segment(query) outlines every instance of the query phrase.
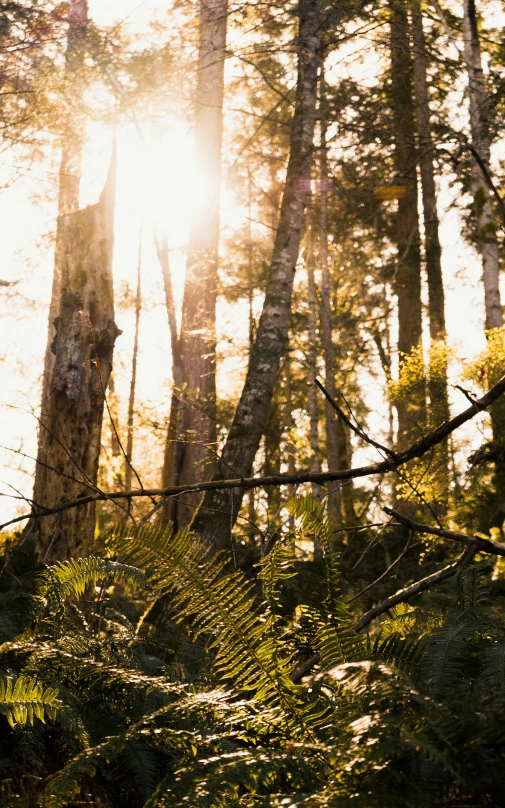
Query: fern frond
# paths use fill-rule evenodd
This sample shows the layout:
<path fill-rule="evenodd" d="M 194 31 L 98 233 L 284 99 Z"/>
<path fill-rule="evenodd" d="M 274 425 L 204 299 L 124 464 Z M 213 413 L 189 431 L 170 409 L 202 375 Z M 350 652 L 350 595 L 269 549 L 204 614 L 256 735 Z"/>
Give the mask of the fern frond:
<path fill-rule="evenodd" d="M 78 600 L 89 586 L 95 586 L 101 581 L 122 581 L 140 589 L 146 589 L 147 582 L 144 573 L 132 566 L 100 558 L 96 556 L 91 556 L 81 559 L 73 559 L 61 562 L 50 568 L 48 572 L 46 585 L 48 590 L 63 599 L 73 596 Z"/>
<path fill-rule="evenodd" d="M 46 716 L 54 721 L 59 714 L 65 710 L 59 699 L 59 693 L 57 689 L 45 686 L 35 679 L 25 676 L 17 676 L 9 675 L 0 677 L 0 713 L 5 715 L 9 724 L 13 728 L 17 725 L 24 726 L 28 724 L 33 725 L 35 717 L 44 723 Z"/>
<path fill-rule="evenodd" d="M 277 702 L 290 712 L 298 689 L 290 682 L 290 655 L 286 654 L 278 647 L 260 615 L 254 599 L 252 584 L 247 582 L 240 572 L 225 572 L 226 559 L 215 557 L 209 561 L 209 549 L 187 531 L 174 534 L 155 526 L 145 525 L 126 535 L 117 535 L 116 540 L 122 551 L 140 568 L 153 570 L 150 580 L 153 587 L 161 594 L 170 594 L 172 607 L 178 611 L 178 619 L 188 619 L 196 634 L 203 633 L 210 638 L 210 647 L 215 651 L 214 672 L 222 679 L 233 683 L 238 690 L 254 692 L 257 698 L 267 703 Z"/>

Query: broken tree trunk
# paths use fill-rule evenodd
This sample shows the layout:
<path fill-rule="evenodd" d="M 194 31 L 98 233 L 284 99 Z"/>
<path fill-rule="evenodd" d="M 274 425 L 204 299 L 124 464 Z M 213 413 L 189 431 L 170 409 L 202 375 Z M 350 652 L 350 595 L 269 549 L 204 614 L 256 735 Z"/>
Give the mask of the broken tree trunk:
<path fill-rule="evenodd" d="M 59 177 L 58 215 L 55 244 L 55 256 L 49 314 L 48 331 L 42 383 L 41 412 L 41 434 L 48 409 L 51 377 L 54 365 L 54 357 L 52 346 L 56 333 L 54 322 L 59 312 L 61 289 L 61 269 L 62 263 L 59 252 L 63 236 L 60 227 L 63 215 L 78 210 L 81 173 L 81 163 L 84 138 L 84 122 L 82 118 L 82 106 L 84 90 L 82 71 L 86 54 L 85 46 L 88 27 L 88 0 L 70 0 L 68 15 L 67 47 L 65 57 L 65 82 L 67 109 L 62 140 Z M 46 459 L 41 454 L 40 444 L 38 450 L 38 460 L 43 463 Z"/>
<path fill-rule="evenodd" d="M 40 453 L 45 462 L 38 464 L 34 492 L 34 510 L 39 513 L 96 490 L 104 403 L 111 369 L 114 344 L 119 331 L 114 322 L 113 286 L 112 273 L 115 179 L 115 156 L 99 204 L 62 216 L 59 225 L 61 241 L 58 257 L 61 276 L 61 298 L 53 345 L 54 367 L 51 375 L 48 409 L 40 431 Z M 42 519 L 34 520 L 31 527 L 36 537 L 36 550 L 39 558 L 47 564 L 85 554 L 92 544 L 95 525 L 95 508 L 92 503 L 84 506 Z"/>
<path fill-rule="evenodd" d="M 285 351 L 294 278 L 299 249 L 306 199 L 310 181 L 316 107 L 319 40 L 319 0 L 299 0 L 298 75 L 295 111 L 291 131 L 290 152 L 279 222 L 277 229 L 265 298 L 243 389 L 216 473 L 219 478 L 246 476 L 250 473 L 266 425 L 274 388 L 278 376 L 281 357 Z M 217 548 L 230 547 L 230 528 L 236 520 L 243 497 L 243 490 L 207 492 L 191 526 L 210 546 Z"/>

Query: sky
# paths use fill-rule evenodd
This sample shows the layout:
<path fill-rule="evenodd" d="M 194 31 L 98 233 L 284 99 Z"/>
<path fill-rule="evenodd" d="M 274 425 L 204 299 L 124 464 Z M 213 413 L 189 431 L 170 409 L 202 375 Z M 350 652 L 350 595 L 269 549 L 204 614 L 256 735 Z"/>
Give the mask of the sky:
<path fill-rule="evenodd" d="M 0 473 L 0 522 L 27 506 L 10 496 L 30 496 L 40 390 L 40 377 L 46 340 L 53 257 L 52 243 L 47 237 L 54 227 L 56 206 L 38 198 L 36 192 L 57 182 L 57 178 L 44 163 L 22 170 L 20 180 L 0 194 L 0 218 L 3 234 L 0 243 L 0 279 L 19 281 L 8 293 L 0 289 L 0 370 L 3 382 L 0 390 Z M 145 406 L 145 428 L 162 423 L 168 412 L 170 389 L 169 333 L 163 303 L 162 279 L 152 245 L 152 205 L 163 212 L 160 218 L 169 240 L 176 295 L 181 299 L 184 275 L 184 245 L 187 239 L 192 206 L 198 197 L 198 177 L 194 174 L 193 143 L 185 121 L 175 118 L 168 121 L 162 142 L 154 141 L 147 126 L 141 122 L 148 149 L 141 143 L 134 126 L 126 124 L 116 131 L 119 159 L 114 270 L 115 289 L 119 301 L 133 287 L 136 271 L 140 230 L 143 226 L 143 294 L 148 303 L 141 317 L 138 398 Z M 449 339 L 461 356 L 468 360 L 484 347 L 484 309 L 479 260 L 460 235 L 460 224 L 448 185 L 441 185 L 440 204 L 444 278 L 450 305 L 447 309 Z M 124 20 L 140 36 L 154 16 L 165 13 L 168 4 L 159 0 L 130 1 L 118 0 L 90 0 L 90 13 L 99 25 L 113 25 Z M 83 161 L 82 205 L 96 202 L 104 182 L 112 146 L 112 132 L 96 123 L 88 128 L 88 142 Z M 126 398 L 133 341 L 133 312 L 117 305 L 116 319 L 123 333 L 116 343 L 115 366 L 116 386 L 121 397 Z M 247 333 L 246 312 L 238 307 L 220 306 L 217 328 L 240 345 Z M 221 207 L 223 230 L 242 224 L 243 214 L 236 206 L 232 189 L 224 186 Z M 237 360 L 228 364 L 219 379 L 222 389 L 232 379 L 239 385 L 245 369 Z M 377 391 L 377 405 L 370 417 L 369 428 L 377 437 L 385 423 L 385 409 Z M 149 483 L 157 484 L 159 458 L 154 455 Z M 12 171 L 14 158 L 0 165 L 0 180 Z M 461 410 L 466 405 L 462 395 L 454 391 L 454 407 Z M 363 81 L 371 66 L 365 60 L 357 70 L 363 70 Z M 460 366 L 452 367 L 454 384 L 459 380 Z M 354 462 L 365 462 L 369 457 L 362 451 Z M 473 442 L 481 438 L 475 431 L 467 433 Z"/>

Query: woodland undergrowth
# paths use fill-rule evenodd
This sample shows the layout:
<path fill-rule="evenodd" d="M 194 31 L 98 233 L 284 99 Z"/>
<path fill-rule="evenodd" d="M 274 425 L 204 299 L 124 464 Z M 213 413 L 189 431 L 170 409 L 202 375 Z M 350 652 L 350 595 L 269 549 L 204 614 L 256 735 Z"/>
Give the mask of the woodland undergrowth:
<path fill-rule="evenodd" d="M 5 557 L 0 615 L 0 771 L 1 805 L 52 808 L 67 806 L 207 806 L 313 806 L 505 806 L 505 621 L 489 560 L 477 560 L 450 583 L 410 605 L 402 604 L 360 634 L 353 628 L 365 605 L 362 597 L 349 602 L 343 560 L 334 550 L 335 525 L 323 515 L 323 506 L 310 498 L 299 498 L 291 506 L 293 530 L 278 539 L 259 563 L 240 570 L 224 555 L 209 559 L 208 550 L 186 531 L 175 534 L 156 526 L 118 527 L 100 539 L 92 556 L 47 567 L 34 565 L 26 545 Z M 293 684 L 293 671 L 317 652 L 320 661 L 299 684 Z M 305 560 L 300 548 L 311 540 L 321 549 L 321 561 Z"/>

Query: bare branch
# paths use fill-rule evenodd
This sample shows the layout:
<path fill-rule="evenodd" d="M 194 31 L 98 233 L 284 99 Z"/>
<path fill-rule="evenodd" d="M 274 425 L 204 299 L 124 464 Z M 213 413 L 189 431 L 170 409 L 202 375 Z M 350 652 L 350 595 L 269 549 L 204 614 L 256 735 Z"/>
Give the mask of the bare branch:
<path fill-rule="evenodd" d="M 140 497 L 167 497 L 192 492 L 227 490 L 235 488 L 249 489 L 254 488 L 309 483 L 324 484 L 334 481 L 341 481 L 389 473 L 412 460 L 421 457 L 451 434 L 462 425 L 493 404 L 505 391 L 505 376 L 484 395 L 468 408 L 423 437 L 404 451 L 377 463 L 355 468 L 316 473 L 307 471 L 291 474 L 221 480 L 213 480 L 197 484 L 176 486 L 160 489 L 148 489 L 114 492 L 100 492 L 77 499 L 41 513 L 34 512 L 20 516 L 0 526 L 0 530 L 21 521 L 31 518 L 39 518 L 61 512 L 93 502 L 108 500 L 129 499 Z M 486 540 L 476 539 L 481 544 Z"/>
<path fill-rule="evenodd" d="M 405 602 L 415 597 L 421 592 L 430 588 L 455 575 L 459 569 L 472 561 L 479 549 L 473 541 L 467 540 L 468 545 L 465 551 L 455 562 L 432 574 L 399 591 L 390 597 L 382 601 L 360 618 L 355 627 L 356 632 L 360 631 L 376 618 L 382 614 L 400 603 Z"/>
<path fill-rule="evenodd" d="M 404 515 L 386 506 L 383 510 L 390 516 L 395 517 L 398 522 L 411 530 L 415 532 L 433 535 L 462 543 L 466 543 L 470 542 L 475 546 L 477 551 L 499 556 L 505 556 L 505 544 L 478 536 L 470 536 L 453 531 L 434 527 L 415 522 Z"/>
<path fill-rule="evenodd" d="M 366 442 L 390 457 L 395 458 L 396 456 L 394 452 L 390 449 L 377 442 L 368 436 L 360 427 L 353 424 L 346 414 L 336 403 L 325 388 L 320 381 L 316 377 L 315 383 L 325 396 L 327 400 L 335 411 L 340 419 L 357 435 Z"/>

